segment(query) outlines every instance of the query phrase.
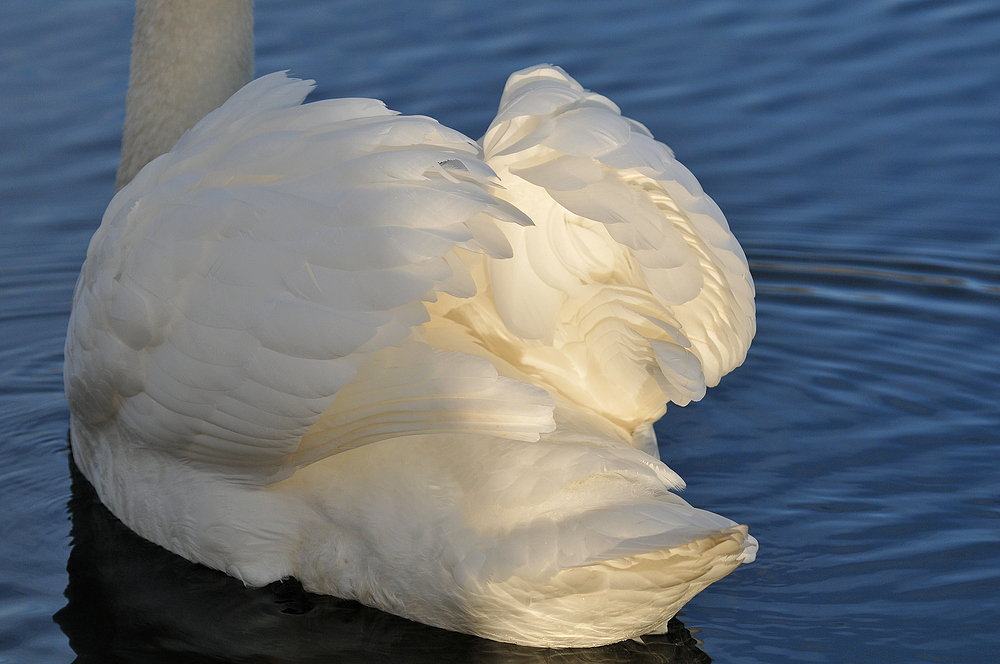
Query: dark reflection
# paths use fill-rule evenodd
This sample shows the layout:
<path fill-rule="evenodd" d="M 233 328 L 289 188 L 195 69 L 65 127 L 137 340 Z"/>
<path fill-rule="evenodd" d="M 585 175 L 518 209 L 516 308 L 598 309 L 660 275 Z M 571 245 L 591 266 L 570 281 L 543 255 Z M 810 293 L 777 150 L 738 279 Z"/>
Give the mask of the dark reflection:
<path fill-rule="evenodd" d="M 504 644 L 422 625 L 353 602 L 306 593 L 294 579 L 251 590 L 231 577 L 188 561 L 136 536 L 105 508 L 71 459 L 72 488 L 69 509 L 72 519 L 73 546 L 68 563 L 67 605 L 54 616 L 82 663 L 239 662 L 518 662 L 595 663 L 599 662 L 702 663 L 711 661 L 680 621 L 672 619 L 668 633 L 593 649 L 565 650 L 536 649 Z"/>

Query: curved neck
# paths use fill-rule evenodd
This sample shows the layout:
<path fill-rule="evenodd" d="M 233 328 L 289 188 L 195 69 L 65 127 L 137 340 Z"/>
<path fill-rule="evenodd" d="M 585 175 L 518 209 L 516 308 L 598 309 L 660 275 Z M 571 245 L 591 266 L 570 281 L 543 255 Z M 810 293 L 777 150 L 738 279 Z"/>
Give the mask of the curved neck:
<path fill-rule="evenodd" d="M 251 80 L 253 73 L 253 0 L 137 0 L 121 157 L 116 183 L 116 191 L 125 186 L 144 165 L 156 157 L 169 151 L 181 136 L 204 116 L 219 106 L 236 91 Z"/>

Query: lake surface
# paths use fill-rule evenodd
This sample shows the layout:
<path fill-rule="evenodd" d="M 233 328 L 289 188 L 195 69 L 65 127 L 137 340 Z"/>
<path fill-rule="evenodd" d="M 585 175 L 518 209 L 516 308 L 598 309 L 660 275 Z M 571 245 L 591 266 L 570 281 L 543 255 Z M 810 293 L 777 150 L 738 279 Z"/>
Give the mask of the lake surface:
<path fill-rule="evenodd" d="M 726 213 L 751 262 L 758 289 L 758 333 L 746 363 L 697 405 L 670 409 L 658 426 L 662 457 L 687 481 L 686 500 L 749 525 L 761 544 L 759 558 L 692 599 L 669 635 L 592 651 L 558 653 L 510 647 L 426 628 L 348 603 L 305 595 L 293 586 L 247 591 L 237 582 L 180 561 L 130 536 L 78 485 L 72 494 L 76 546 L 71 546 L 68 414 L 62 391 L 62 350 L 73 285 L 88 242 L 112 193 L 126 85 L 132 8 L 125 0 L 5 0 L 0 5 L 0 647 L 0 662 L 158 662 L 186 653 L 187 661 L 447 661 L 990 662 L 1000 648 L 1000 135 L 1000 2 L 988 0 L 560 1 L 478 3 L 258 0 L 258 74 L 281 69 L 319 81 L 314 97 L 375 96 L 401 112 L 425 114 L 476 138 L 493 117 L 506 75 L 536 62 L 558 63 L 590 89 L 609 96 L 674 150 Z"/>

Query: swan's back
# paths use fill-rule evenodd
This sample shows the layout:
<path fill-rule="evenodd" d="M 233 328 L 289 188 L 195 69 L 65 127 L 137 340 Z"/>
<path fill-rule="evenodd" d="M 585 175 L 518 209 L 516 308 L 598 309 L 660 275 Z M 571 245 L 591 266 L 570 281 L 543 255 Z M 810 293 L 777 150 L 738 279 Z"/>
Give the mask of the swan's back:
<path fill-rule="evenodd" d="M 311 86 L 276 73 L 253 82 L 208 116 L 115 196 L 93 240 L 75 294 L 66 348 L 66 381 L 75 458 L 107 506 L 143 537 L 255 585 L 294 575 L 309 589 L 348 597 L 431 624 L 517 643 L 558 646 L 603 644 L 658 629 L 697 591 L 753 557 L 757 544 L 742 525 L 691 507 L 672 492 L 684 483 L 657 458 L 652 426 L 670 400 L 684 405 L 742 361 L 753 332 L 752 284 L 742 252 L 715 206 L 667 150 L 604 98 L 586 92 L 560 69 L 540 66 L 514 75 L 482 146 L 428 118 L 398 116 L 374 100 L 348 99 L 300 105 Z"/>

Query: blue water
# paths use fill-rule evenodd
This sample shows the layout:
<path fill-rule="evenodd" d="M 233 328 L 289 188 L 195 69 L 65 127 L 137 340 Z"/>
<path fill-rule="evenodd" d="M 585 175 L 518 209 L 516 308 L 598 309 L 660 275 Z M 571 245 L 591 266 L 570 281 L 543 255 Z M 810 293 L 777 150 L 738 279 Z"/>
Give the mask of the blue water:
<path fill-rule="evenodd" d="M 688 481 L 688 501 L 749 524 L 761 543 L 760 558 L 692 599 L 669 637 L 558 657 L 558 661 L 883 662 L 991 662 L 1000 648 L 1000 389 L 1000 4 L 993 0 L 556 1 L 520 2 L 259 0 L 257 16 L 258 73 L 282 69 L 319 81 L 316 96 L 372 96 L 403 112 L 427 114 L 475 138 L 487 128 L 508 73 L 539 61 L 561 64 L 585 86 L 608 96 L 670 146 L 722 207 L 747 253 L 758 285 L 759 331 L 746 363 L 698 404 L 670 410 L 659 426 L 662 457 Z M 3 0 L 0 11 L 0 662 L 99 661 L 170 661 L 178 652 L 198 661 L 540 661 L 552 655 L 454 636 L 343 603 L 304 596 L 293 587 L 250 591 L 129 539 L 79 488 L 74 493 L 75 547 L 71 547 L 66 409 L 61 382 L 62 346 L 75 275 L 112 191 L 127 74 L 131 5 L 125 0 Z"/>

